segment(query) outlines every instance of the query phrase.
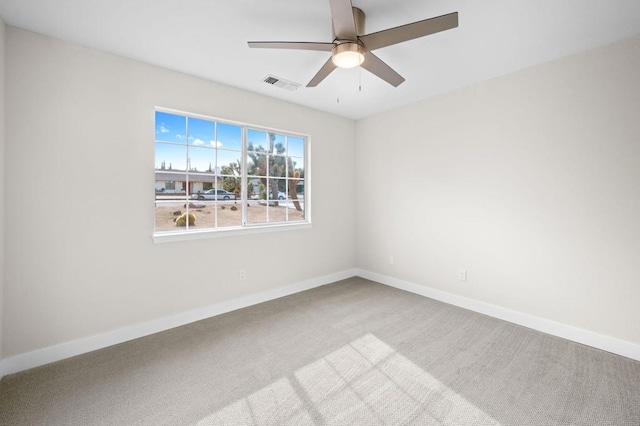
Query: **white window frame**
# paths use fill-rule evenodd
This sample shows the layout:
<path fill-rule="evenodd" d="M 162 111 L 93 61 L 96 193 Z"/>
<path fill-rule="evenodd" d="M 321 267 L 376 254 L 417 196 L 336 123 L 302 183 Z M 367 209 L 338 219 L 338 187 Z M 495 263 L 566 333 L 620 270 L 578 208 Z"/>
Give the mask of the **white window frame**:
<path fill-rule="evenodd" d="M 241 155 L 242 161 L 241 190 L 240 199 L 242 214 L 241 225 L 228 227 L 190 229 L 171 231 L 155 231 L 156 200 L 154 194 L 153 229 L 154 227 L 152 238 L 154 243 L 163 243 L 175 241 L 182 241 L 232 236 L 285 231 L 311 228 L 311 178 L 310 155 L 310 136 L 306 134 L 224 119 L 172 109 L 157 106 L 154 110 L 154 157 L 156 144 L 155 131 L 155 112 L 160 112 L 233 125 L 241 127 L 241 138 L 242 146 Z M 247 172 L 247 154 L 248 130 L 253 130 L 300 138 L 304 140 L 304 220 L 291 222 L 253 223 L 246 223 L 247 213 L 247 204 L 249 196 L 247 192 L 248 177 Z M 189 202 L 189 195 L 187 190 L 185 196 L 185 202 Z"/>

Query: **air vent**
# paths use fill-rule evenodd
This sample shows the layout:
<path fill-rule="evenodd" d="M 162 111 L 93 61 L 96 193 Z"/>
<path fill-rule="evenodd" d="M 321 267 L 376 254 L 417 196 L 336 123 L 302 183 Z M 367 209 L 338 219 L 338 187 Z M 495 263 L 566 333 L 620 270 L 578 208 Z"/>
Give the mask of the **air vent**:
<path fill-rule="evenodd" d="M 281 78 L 269 75 L 263 79 L 264 82 L 273 86 L 281 88 L 290 91 L 295 91 L 302 85 Z"/>

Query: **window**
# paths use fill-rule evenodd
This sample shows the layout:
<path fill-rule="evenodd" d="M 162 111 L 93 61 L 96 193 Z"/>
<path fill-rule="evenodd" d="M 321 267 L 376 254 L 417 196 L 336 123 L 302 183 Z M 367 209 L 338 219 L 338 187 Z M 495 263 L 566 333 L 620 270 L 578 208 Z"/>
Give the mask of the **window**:
<path fill-rule="evenodd" d="M 304 206 L 308 206 L 307 137 L 301 135 L 230 122 L 201 116 L 157 109 L 155 115 L 155 236 L 213 233 L 223 231 L 272 228 L 311 223 Z"/>

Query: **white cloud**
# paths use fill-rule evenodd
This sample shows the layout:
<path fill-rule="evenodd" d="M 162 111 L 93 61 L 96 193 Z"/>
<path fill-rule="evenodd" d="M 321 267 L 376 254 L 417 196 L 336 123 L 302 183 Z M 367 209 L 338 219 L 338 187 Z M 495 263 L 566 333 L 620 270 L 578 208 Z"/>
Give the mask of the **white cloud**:
<path fill-rule="evenodd" d="M 166 127 L 164 123 L 161 123 L 160 126 L 160 132 L 163 133 L 167 133 L 171 131 Z"/>
<path fill-rule="evenodd" d="M 193 137 L 190 136 L 188 139 L 192 145 L 199 146 L 206 146 L 210 147 L 219 148 L 223 146 L 222 142 L 212 140 L 208 142 L 206 142 L 201 139 Z M 176 138 L 181 140 L 185 137 L 181 135 L 176 135 Z"/>

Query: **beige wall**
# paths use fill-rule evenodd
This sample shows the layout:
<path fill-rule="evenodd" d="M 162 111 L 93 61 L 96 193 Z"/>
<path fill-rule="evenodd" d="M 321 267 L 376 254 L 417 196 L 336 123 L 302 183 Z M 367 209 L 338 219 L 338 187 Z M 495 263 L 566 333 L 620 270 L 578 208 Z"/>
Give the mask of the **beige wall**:
<path fill-rule="evenodd" d="M 0 361 L 3 357 L 3 340 L 4 290 L 4 260 L 5 256 L 4 243 L 4 231 L 5 227 L 4 212 L 4 186 L 5 164 L 5 98 L 4 94 L 5 90 L 5 26 L 4 22 L 0 17 Z"/>
<path fill-rule="evenodd" d="M 357 126 L 358 180 L 357 216 L 358 220 L 357 252 L 359 268 L 640 344 L 640 124 L 640 36 L 483 83 L 360 121 Z M 456 279 L 459 268 L 468 269 L 468 282 Z M 389 256 L 394 255 L 395 265 L 389 265 Z"/>
<path fill-rule="evenodd" d="M 353 121 L 85 48 L 7 26 L 7 175 L 6 204 L 11 207 L 7 212 L 6 251 L 5 316 L 5 357 L 77 339 L 353 268 L 355 264 L 355 203 L 347 185 L 355 180 L 355 125 Z M 162 244 L 152 244 L 154 188 L 154 106 L 166 107 L 311 135 L 312 211 L 312 229 Z M 239 282 L 238 271 L 245 268 L 248 279 Z"/>
<path fill-rule="evenodd" d="M 0 205 L 12 206 L 5 212 L 4 261 L 4 303 L 0 303 L 2 356 L 8 357 L 348 269 L 360 268 L 640 344 L 638 299 L 640 301 L 640 120 L 636 119 L 640 106 L 640 37 L 493 80 L 356 122 L 16 29 L 6 27 L 6 187 Z M 162 106 L 312 135 L 313 228 L 305 230 L 153 245 L 151 238 L 153 227 L 153 107 Z M 468 269 L 468 282 L 456 280 L 459 268 Z M 247 281 L 238 281 L 238 269 L 247 269 Z M 224 267 L 211 271 L 212 259 Z"/>

